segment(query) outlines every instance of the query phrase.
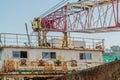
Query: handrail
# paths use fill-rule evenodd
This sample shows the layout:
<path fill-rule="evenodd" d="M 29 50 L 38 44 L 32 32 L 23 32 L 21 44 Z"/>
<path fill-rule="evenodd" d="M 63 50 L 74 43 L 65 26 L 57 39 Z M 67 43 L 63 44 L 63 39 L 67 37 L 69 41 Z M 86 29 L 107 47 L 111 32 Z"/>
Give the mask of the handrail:
<path fill-rule="evenodd" d="M 0 45 L 4 47 L 5 46 L 11 46 L 16 47 L 14 46 L 20 47 L 24 47 L 28 46 L 33 47 L 39 47 L 38 44 L 38 36 L 36 35 L 29 35 L 30 37 L 31 45 L 28 44 L 28 42 L 29 42 L 27 38 L 27 34 L 23 34 L 7 33 L 0 33 L 0 43 L 1 43 Z M 104 40 L 102 39 L 86 38 L 76 37 L 68 37 L 68 48 L 73 48 L 73 49 L 75 48 L 79 49 L 77 48 L 90 49 L 96 49 L 96 46 L 100 46 L 104 47 Z M 62 47 L 62 45 L 61 45 L 63 41 L 63 36 L 47 36 L 47 42 L 51 44 L 50 45 L 49 47 L 63 48 Z M 95 44 L 99 43 L 102 45 L 97 45 Z M 45 47 L 47 47 L 46 45 Z"/>

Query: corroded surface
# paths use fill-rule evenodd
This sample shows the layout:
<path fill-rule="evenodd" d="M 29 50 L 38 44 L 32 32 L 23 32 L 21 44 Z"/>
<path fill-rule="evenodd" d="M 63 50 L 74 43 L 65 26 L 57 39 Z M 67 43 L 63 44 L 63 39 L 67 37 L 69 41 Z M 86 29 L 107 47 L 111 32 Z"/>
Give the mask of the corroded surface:
<path fill-rule="evenodd" d="M 120 60 L 118 61 L 116 61 L 102 65 L 88 69 L 80 71 L 81 72 L 69 74 L 64 76 L 52 79 L 50 80 L 120 80 Z"/>
<path fill-rule="evenodd" d="M 66 67 L 68 67 L 66 62 L 64 61 L 59 60 L 59 62 L 57 61 L 50 62 L 45 60 L 31 61 L 27 61 L 26 59 L 22 59 L 18 61 L 15 61 L 14 59 L 10 59 L 8 60 L 4 60 L 3 71 L 6 72 L 10 72 L 16 70 L 61 70 L 65 71 L 69 69 Z M 71 66 L 71 68 L 73 63 L 71 63 L 71 61 L 69 62 Z M 77 68 L 77 66 L 72 66 L 75 68 Z"/>

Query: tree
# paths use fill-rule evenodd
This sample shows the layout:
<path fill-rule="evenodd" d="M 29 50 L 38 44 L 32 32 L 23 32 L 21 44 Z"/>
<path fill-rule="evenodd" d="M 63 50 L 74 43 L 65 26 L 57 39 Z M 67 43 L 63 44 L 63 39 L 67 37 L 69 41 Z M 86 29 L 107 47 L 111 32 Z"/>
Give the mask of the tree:
<path fill-rule="evenodd" d="M 116 45 L 112 46 L 110 47 L 112 48 L 110 48 L 112 52 L 117 53 L 115 52 L 120 52 L 120 46 L 114 46 Z"/>

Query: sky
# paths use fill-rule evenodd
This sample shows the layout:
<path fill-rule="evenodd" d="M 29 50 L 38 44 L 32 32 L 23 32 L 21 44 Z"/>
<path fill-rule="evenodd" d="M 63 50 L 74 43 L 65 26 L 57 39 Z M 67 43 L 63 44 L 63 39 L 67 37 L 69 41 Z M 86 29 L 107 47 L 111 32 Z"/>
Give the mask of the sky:
<path fill-rule="evenodd" d="M 25 24 L 26 22 L 28 25 L 29 34 L 30 33 L 32 33 L 31 21 L 35 18 L 33 17 L 37 17 L 39 16 L 61 1 L 63 0 L 0 0 L 0 33 L 20 33 L 18 34 L 26 33 Z M 107 33 L 87 34 L 81 34 L 75 33 L 71 35 L 74 36 L 88 38 L 92 38 L 105 39 L 105 46 L 106 48 L 110 48 L 110 46 L 115 45 L 119 45 L 120 47 L 120 36 L 119 38 L 120 32 L 111 32 Z M 71 1 L 75 1 L 77 0 L 73 0 Z"/>

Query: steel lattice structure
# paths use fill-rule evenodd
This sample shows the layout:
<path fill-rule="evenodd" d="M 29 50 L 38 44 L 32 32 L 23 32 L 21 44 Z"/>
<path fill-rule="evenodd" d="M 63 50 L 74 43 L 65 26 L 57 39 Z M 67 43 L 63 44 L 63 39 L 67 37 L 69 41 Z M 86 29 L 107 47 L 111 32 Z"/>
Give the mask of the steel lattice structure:
<path fill-rule="evenodd" d="M 39 24 L 37 25 L 40 26 L 44 31 L 44 29 L 49 31 L 53 31 L 68 32 L 78 32 L 89 33 L 102 32 L 115 31 L 119 31 L 120 29 L 120 12 L 119 10 L 120 4 L 119 2 L 120 0 L 86 0 L 82 1 L 83 0 L 73 3 L 69 3 L 58 9 L 53 12 L 42 18 L 39 18 L 35 20 L 38 21 Z"/>

